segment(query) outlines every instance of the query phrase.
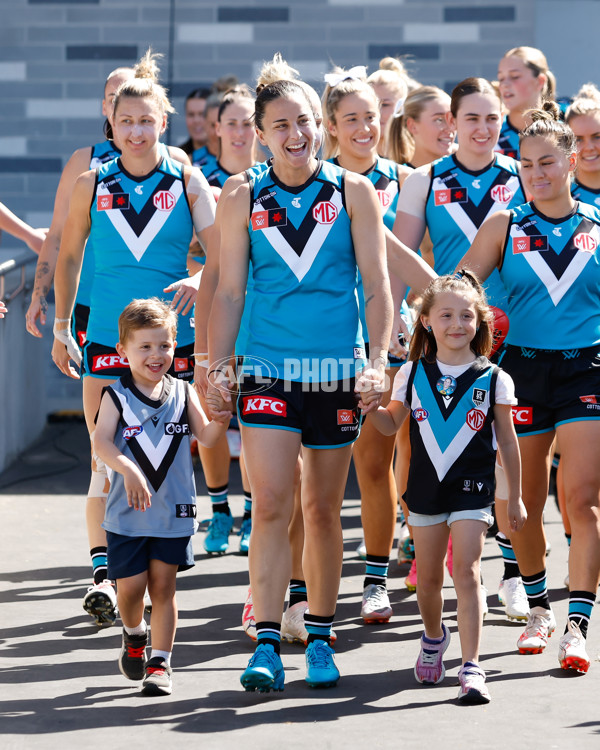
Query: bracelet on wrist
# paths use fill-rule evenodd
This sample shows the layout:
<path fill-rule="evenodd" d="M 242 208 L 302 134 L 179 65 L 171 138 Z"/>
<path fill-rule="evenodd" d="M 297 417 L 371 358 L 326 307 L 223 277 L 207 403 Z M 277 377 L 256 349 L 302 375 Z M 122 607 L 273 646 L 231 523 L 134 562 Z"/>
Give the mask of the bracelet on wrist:
<path fill-rule="evenodd" d="M 211 370 L 208 373 L 207 377 L 210 377 L 211 374 L 216 373 L 223 373 L 223 369 L 221 368 L 215 368 Z"/>

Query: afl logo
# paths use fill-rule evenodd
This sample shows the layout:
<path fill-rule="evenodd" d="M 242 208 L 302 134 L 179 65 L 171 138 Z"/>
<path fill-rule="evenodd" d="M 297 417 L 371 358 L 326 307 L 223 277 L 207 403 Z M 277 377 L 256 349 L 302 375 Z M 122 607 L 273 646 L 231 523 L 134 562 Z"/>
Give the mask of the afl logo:
<path fill-rule="evenodd" d="M 490 192 L 492 199 L 496 202 L 505 204 L 510 202 L 513 197 L 513 193 L 510 189 L 503 185 L 495 185 Z"/>
<path fill-rule="evenodd" d="M 159 191 L 154 195 L 153 200 L 154 205 L 158 210 L 165 211 L 171 211 L 174 206 L 176 202 L 175 196 L 170 191 L 166 191 L 162 190 L 164 191 Z"/>
<path fill-rule="evenodd" d="M 575 236 L 574 241 L 575 246 L 580 250 L 586 252 L 594 252 L 597 247 L 597 241 L 591 234 L 587 233 L 580 233 Z"/>
<path fill-rule="evenodd" d="M 312 209 L 313 217 L 317 223 L 328 225 L 334 223 L 338 215 L 338 209 L 331 201 L 321 201 Z"/>
<path fill-rule="evenodd" d="M 136 425 L 124 428 L 122 432 L 122 435 L 125 440 L 128 440 L 142 433 L 144 428 L 140 425 Z"/>
<path fill-rule="evenodd" d="M 417 422 L 421 422 L 427 420 L 429 416 L 429 412 L 424 408 L 420 407 L 412 411 L 412 416 Z"/>
<path fill-rule="evenodd" d="M 391 202 L 391 198 L 389 194 L 384 190 L 376 190 L 382 208 L 387 208 Z"/>
<path fill-rule="evenodd" d="M 480 431 L 484 425 L 485 419 L 485 413 L 478 409 L 471 409 L 466 416 L 466 423 L 472 430 L 476 431 Z"/>

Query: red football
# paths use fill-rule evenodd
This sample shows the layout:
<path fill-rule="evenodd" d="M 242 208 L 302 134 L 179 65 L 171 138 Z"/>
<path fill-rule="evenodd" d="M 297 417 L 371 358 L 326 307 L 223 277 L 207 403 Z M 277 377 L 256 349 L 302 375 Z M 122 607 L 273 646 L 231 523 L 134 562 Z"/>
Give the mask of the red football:
<path fill-rule="evenodd" d="M 496 353 L 504 342 L 509 330 L 509 321 L 508 317 L 504 311 L 494 306 L 491 306 L 491 310 L 493 314 L 492 332 L 493 338 L 492 348 L 490 356 Z"/>

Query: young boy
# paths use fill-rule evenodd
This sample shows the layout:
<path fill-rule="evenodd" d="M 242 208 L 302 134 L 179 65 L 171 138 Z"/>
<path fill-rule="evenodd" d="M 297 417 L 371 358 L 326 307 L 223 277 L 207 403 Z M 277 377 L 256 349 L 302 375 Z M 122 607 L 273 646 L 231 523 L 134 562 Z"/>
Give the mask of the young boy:
<path fill-rule="evenodd" d="M 143 680 L 142 693 L 146 695 L 166 695 L 172 692 L 170 660 L 177 622 L 176 573 L 194 566 L 191 537 L 196 531 L 195 484 L 189 442 L 192 432 L 203 445 L 210 447 L 225 433 L 229 419 L 209 422 L 202 410 L 197 394 L 187 382 L 175 379 L 166 374 L 174 358 L 177 315 L 169 306 L 156 298 L 132 301 L 120 315 L 118 354 L 129 362 L 130 371 L 105 390 L 98 415 L 95 436 L 96 451 L 108 466 L 111 483 L 103 526 L 108 533 L 108 576 L 117 582 L 117 601 L 124 627 L 118 667 L 124 676 L 133 680 Z M 147 586 L 152 602 L 152 647 L 150 659 L 146 662 L 147 629 L 144 617 L 144 594 Z"/>

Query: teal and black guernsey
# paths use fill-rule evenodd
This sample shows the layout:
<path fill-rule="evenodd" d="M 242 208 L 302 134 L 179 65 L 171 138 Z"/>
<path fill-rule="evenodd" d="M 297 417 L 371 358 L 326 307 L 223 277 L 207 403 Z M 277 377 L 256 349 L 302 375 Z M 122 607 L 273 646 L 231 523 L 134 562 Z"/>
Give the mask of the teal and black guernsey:
<path fill-rule="evenodd" d="M 549 218 L 540 213 L 532 202 L 513 209 L 504 249 L 500 275 L 508 293 L 508 310 L 510 325 L 506 343 L 521 347 L 564 351 L 592 346 L 600 342 L 600 209 L 584 203 L 576 203 L 571 215 L 558 219 Z"/>
<path fill-rule="evenodd" d="M 455 379 L 456 387 L 450 398 L 439 391 L 439 384 L 445 375 L 436 362 L 429 363 L 422 359 L 413 364 L 407 384 L 406 399 L 411 411 L 409 428 L 411 447 L 411 458 L 407 488 L 404 498 L 411 512 L 430 515 L 491 506 L 494 500 L 496 444 L 492 426 L 498 368 L 483 357 L 478 357 L 465 372 Z"/>
<path fill-rule="evenodd" d="M 519 161 L 520 157 L 519 143 L 520 133 L 510 122 L 507 114 L 503 120 L 497 145 L 495 150 L 500 153 Z"/>
<path fill-rule="evenodd" d="M 525 201 L 525 195 L 518 172 L 518 163 L 513 159 L 496 153 L 492 163 L 482 170 L 472 171 L 460 163 L 454 155 L 445 156 L 431 164 L 431 181 L 426 203 L 426 221 L 432 243 L 435 262 L 434 270 L 440 275 L 453 273 L 463 257 L 469 249 L 479 229 L 486 218 L 501 210 L 505 210 L 521 204 Z M 506 292 L 495 268 L 484 284 L 489 304 L 506 309 Z"/>
<path fill-rule="evenodd" d="M 113 347 L 118 340 L 118 317 L 127 304 L 134 298 L 165 297 L 163 289 L 172 283 L 188 276 L 187 259 L 193 226 L 185 185 L 183 165 L 163 156 L 157 167 L 147 175 L 140 177 L 131 176 L 122 165 L 120 157 L 97 168 L 95 189 L 90 210 L 90 238 L 93 243 L 95 271 L 90 300 L 91 309 L 87 332 L 88 341 Z M 180 315 L 177 338 L 179 347 L 193 342 L 194 334 L 189 315 Z"/>
<path fill-rule="evenodd" d="M 257 357 L 270 363 L 272 375 L 288 381 L 316 382 L 333 381 L 354 377 L 356 364 L 363 365 L 364 347 L 359 319 L 356 286 L 357 269 L 349 217 L 346 211 L 344 189 L 345 171 L 330 163 L 320 161 L 313 175 L 301 186 L 289 187 L 279 181 L 272 168 L 252 177 L 249 184 L 251 197 L 249 223 L 250 258 L 254 286 L 247 319 L 248 333 L 244 354 L 249 362 Z"/>
<path fill-rule="evenodd" d="M 107 531 L 127 536 L 184 537 L 192 535 L 196 528 L 196 492 L 190 446 L 190 433 L 187 410 L 189 384 L 166 375 L 163 380 L 163 389 L 159 399 L 153 400 L 141 393 L 133 383 L 130 372 L 105 389 L 120 414 L 114 441 L 117 448 L 138 466 L 146 478 L 151 494 L 151 507 L 142 513 L 129 507 L 122 474 L 109 470 L 110 486 L 103 526 Z"/>
<path fill-rule="evenodd" d="M 600 207 L 600 188 L 595 189 L 587 187 L 582 184 L 576 179 L 571 183 L 571 195 L 576 200 L 596 207 Z"/>

